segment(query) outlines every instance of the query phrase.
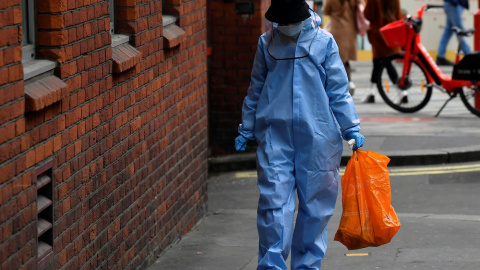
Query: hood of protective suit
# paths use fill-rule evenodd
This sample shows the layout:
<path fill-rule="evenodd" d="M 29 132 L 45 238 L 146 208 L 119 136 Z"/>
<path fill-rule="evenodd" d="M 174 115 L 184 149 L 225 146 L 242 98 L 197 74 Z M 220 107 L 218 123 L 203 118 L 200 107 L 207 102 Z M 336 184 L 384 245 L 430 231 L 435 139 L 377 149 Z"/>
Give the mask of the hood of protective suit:
<path fill-rule="evenodd" d="M 303 51 L 303 54 L 296 54 L 297 46 L 300 37 L 298 33 L 301 29 L 302 42 L 312 42 L 315 36 L 320 29 L 321 20 L 319 16 L 314 13 L 311 13 L 312 16 L 301 22 L 297 25 L 293 25 L 279 26 L 277 23 L 266 21 L 266 28 L 267 30 L 265 34 L 267 41 L 267 51 L 271 57 L 277 60 L 294 59 L 292 58 L 304 57 L 308 55 L 308 51 L 310 47 L 310 44 L 306 45 L 307 51 Z"/>

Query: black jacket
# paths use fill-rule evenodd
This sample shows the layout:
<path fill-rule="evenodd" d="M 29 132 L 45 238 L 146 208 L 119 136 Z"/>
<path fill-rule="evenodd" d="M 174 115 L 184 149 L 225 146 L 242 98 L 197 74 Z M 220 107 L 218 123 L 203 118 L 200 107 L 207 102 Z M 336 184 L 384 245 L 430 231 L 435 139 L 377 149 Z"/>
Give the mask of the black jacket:
<path fill-rule="evenodd" d="M 445 0 L 443 1 L 448 2 L 456 6 L 456 5 L 460 5 L 466 9 L 469 9 L 469 1 L 467 0 Z"/>

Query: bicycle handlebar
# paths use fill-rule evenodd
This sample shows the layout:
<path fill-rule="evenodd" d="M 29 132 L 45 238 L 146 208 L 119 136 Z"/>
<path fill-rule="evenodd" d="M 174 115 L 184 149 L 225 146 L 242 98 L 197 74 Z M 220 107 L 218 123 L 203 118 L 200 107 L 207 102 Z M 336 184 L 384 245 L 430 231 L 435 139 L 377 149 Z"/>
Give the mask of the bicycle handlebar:
<path fill-rule="evenodd" d="M 417 11 L 418 17 L 419 18 L 421 19 L 423 16 L 423 12 L 429 9 L 438 8 L 443 8 L 443 5 L 427 4 L 422 5 Z"/>
<path fill-rule="evenodd" d="M 427 10 L 430 9 L 441 8 L 445 7 L 442 5 L 428 4 L 427 5 L 425 9 Z"/>

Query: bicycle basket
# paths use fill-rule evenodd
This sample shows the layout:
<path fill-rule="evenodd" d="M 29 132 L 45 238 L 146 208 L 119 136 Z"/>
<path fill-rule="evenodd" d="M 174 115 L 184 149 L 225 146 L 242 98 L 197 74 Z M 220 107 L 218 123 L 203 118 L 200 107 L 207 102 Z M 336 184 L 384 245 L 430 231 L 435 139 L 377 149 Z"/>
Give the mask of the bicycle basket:
<path fill-rule="evenodd" d="M 406 45 L 407 27 L 403 20 L 399 20 L 388 24 L 379 29 L 387 45 L 390 47 L 402 46 L 402 47 Z"/>

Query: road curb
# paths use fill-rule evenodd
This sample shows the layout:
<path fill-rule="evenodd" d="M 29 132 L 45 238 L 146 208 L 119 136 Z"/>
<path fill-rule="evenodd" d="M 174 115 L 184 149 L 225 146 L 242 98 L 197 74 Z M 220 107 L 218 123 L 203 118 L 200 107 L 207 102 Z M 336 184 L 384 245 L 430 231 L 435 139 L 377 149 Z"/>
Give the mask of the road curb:
<path fill-rule="evenodd" d="M 410 151 L 406 152 L 398 151 L 387 153 L 382 153 L 390 158 L 389 166 L 410 166 L 433 165 L 480 161 L 480 147 L 472 148 L 459 147 L 455 148 L 432 150 Z M 249 170 L 255 170 L 256 166 L 255 153 L 241 153 L 218 157 L 213 157 L 209 159 L 209 172 L 214 173 Z M 343 154 L 341 161 L 341 166 L 346 166 L 351 156 Z"/>

